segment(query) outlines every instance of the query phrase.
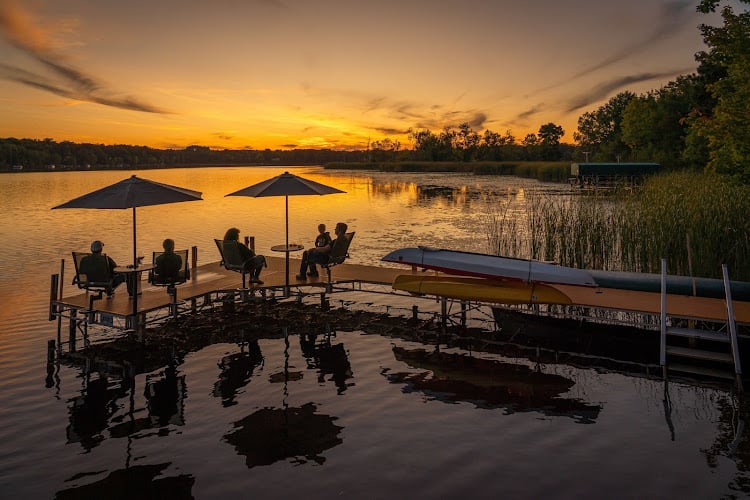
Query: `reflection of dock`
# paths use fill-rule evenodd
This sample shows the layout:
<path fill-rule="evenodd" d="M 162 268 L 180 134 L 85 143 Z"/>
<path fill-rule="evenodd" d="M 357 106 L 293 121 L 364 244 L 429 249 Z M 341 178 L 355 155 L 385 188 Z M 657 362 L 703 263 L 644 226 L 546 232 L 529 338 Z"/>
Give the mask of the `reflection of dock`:
<path fill-rule="evenodd" d="M 506 413 L 534 411 L 550 416 L 567 416 L 579 423 L 594 423 L 601 409 L 599 404 L 582 401 L 565 395 L 576 382 L 561 375 L 534 370 L 524 365 L 479 358 L 463 354 L 393 347 L 394 357 L 415 369 L 429 370 L 427 373 L 389 373 L 388 378 L 393 383 L 408 383 L 412 388 L 428 393 L 433 398 L 447 402 L 466 401 L 482 408 L 504 408 Z"/>

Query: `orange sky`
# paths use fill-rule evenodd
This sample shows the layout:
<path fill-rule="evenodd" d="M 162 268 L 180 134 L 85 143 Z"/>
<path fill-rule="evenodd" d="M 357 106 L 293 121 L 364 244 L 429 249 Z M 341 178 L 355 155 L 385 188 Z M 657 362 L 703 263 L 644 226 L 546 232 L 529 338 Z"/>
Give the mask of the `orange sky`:
<path fill-rule="evenodd" d="M 519 139 L 550 121 L 562 126 L 570 143 L 580 114 L 597 108 L 618 92 L 628 90 L 639 93 L 658 88 L 680 75 L 695 71 L 694 53 L 704 48 L 697 25 L 717 18 L 695 13 L 696 1 L 666 0 L 588 0 L 507 2 L 480 0 L 381 0 L 377 1 L 339 0 L 130 0 L 123 2 L 84 0 L 0 0 L 0 137 L 35 138 L 111 144 L 135 144 L 161 148 L 181 148 L 193 144 L 219 148 L 364 148 L 368 142 L 388 137 L 410 147 L 407 130 L 427 128 L 435 132 L 467 121 L 477 133 L 489 129 L 503 134 L 508 130 Z"/>

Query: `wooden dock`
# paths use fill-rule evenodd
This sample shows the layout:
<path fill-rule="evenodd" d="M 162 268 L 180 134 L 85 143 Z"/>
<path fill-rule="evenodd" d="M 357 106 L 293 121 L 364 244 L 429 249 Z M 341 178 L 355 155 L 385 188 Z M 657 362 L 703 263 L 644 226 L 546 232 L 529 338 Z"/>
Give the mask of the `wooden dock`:
<path fill-rule="evenodd" d="M 227 270 L 217 262 L 203 265 L 191 270 L 191 279 L 185 283 L 177 286 L 177 298 L 181 301 L 187 301 L 212 293 L 237 290 L 241 288 L 242 281 L 240 273 Z M 397 269 L 346 263 L 332 268 L 332 286 L 339 286 L 348 283 L 364 282 L 378 284 L 391 284 L 397 275 L 410 273 L 408 269 L 401 268 Z M 285 259 L 280 257 L 266 256 L 268 267 L 261 272 L 262 285 L 248 284 L 248 290 L 257 292 L 267 290 L 282 293 L 285 287 Z M 137 307 L 139 313 L 146 313 L 170 306 L 171 299 L 165 288 L 148 284 L 143 276 Z M 94 301 L 95 311 L 123 317 L 133 314 L 133 299 L 129 297 L 124 285 L 118 288 L 113 297 Z M 314 278 L 308 277 L 306 281 L 297 281 L 295 277 L 300 265 L 300 260 L 291 258 L 289 288 L 312 287 L 324 288 L 328 285 L 325 270 L 319 268 L 320 276 Z M 53 302 L 57 305 L 82 309 L 89 307 L 88 294 L 65 283 L 66 291 L 71 292 Z"/>
<path fill-rule="evenodd" d="M 147 283 L 145 273 L 140 282 L 140 291 L 136 301 L 128 295 L 125 286 L 120 286 L 112 296 L 94 300 L 90 309 L 90 295 L 70 284 L 70 279 L 53 274 L 50 290 L 50 321 L 58 319 L 58 349 L 61 343 L 61 331 L 63 319 L 69 320 L 69 344 L 75 350 L 76 331 L 80 331 L 86 343 L 89 326 L 95 325 L 122 330 L 138 331 L 153 321 L 179 315 L 184 311 L 194 311 L 218 301 L 233 300 L 246 300 L 251 297 L 285 297 L 301 293 L 314 294 L 325 294 L 344 287 L 361 288 L 362 284 L 390 285 L 397 275 L 419 271 L 400 268 L 389 268 L 345 263 L 331 268 L 331 282 L 328 284 L 326 270 L 319 268 L 319 275 L 300 282 L 295 278 L 301 263 L 300 259 L 291 258 L 289 264 L 289 289 L 286 288 L 285 261 L 283 257 L 266 256 L 268 267 L 261 272 L 262 285 L 250 284 L 243 290 L 241 273 L 227 270 L 218 262 L 198 266 L 191 268 L 191 279 L 177 287 L 176 303 L 164 288 Z M 134 315 L 134 305 L 138 311 Z"/>

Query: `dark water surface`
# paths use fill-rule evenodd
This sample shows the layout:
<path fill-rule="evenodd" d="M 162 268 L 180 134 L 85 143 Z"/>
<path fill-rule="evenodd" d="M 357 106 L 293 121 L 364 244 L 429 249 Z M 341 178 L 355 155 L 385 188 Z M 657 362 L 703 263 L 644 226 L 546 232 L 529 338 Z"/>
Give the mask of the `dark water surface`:
<path fill-rule="evenodd" d="M 84 250 L 92 239 L 102 238 L 111 256 L 126 262 L 130 251 L 130 214 L 126 211 L 52 211 L 49 207 L 131 175 L 127 171 L 1 175 L 0 234 L 3 244 L 0 293 L 0 498 L 288 498 L 292 495 L 308 498 L 715 498 L 748 497 L 750 448 L 744 425 L 748 413 L 741 400 L 726 387 L 678 381 L 667 384 L 636 369 L 624 372 L 474 352 L 355 331 L 339 331 L 327 340 L 322 330 L 315 342 L 304 341 L 291 324 L 287 340 L 276 330 L 254 342 L 213 344 L 185 356 L 174 366 L 163 365 L 130 378 L 117 368 L 86 371 L 84 367 L 62 362 L 48 378 L 45 347 L 56 334 L 56 323 L 46 321 L 49 277 L 71 250 Z M 482 191 L 508 192 L 521 214 L 524 195 L 537 190 L 552 195 L 566 188 L 526 180 L 458 175 L 361 174 L 297 168 L 296 172 L 347 191 L 347 195 L 290 198 L 290 241 L 310 242 L 318 222 L 346 221 L 359 236 L 352 248 L 352 262 L 374 264 L 391 249 L 418 243 L 484 252 Z M 282 169 L 223 168 L 141 172 L 144 177 L 203 191 L 206 201 L 139 210 L 138 245 L 147 255 L 168 234 L 182 246 L 198 245 L 200 264 L 218 260 L 209 243 L 232 224 L 253 235 L 261 252 L 283 241 L 283 199 L 226 199 L 223 195 L 277 173 Z M 333 301 L 334 306 L 408 315 L 415 298 L 350 292 Z M 471 311 L 469 324 L 490 328 L 487 311 Z M 419 301 L 420 309 L 440 308 L 430 301 Z"/>

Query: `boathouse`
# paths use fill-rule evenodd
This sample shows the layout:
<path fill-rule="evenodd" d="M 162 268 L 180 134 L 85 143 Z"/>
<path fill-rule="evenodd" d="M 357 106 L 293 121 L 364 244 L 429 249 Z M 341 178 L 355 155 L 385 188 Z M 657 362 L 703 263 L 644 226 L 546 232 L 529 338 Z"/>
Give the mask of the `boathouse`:
<path fill-rule="evenodd" d="M 581 187 L 592 186 L 612 186 L 617 184 L 634 185 L 639 184 L 644 176 L 651 175 L 659 172 L 661 165 L 658 163 L 608 163 L 588 162 L 586 163 L 572 163 L 570 183 Z"/>

